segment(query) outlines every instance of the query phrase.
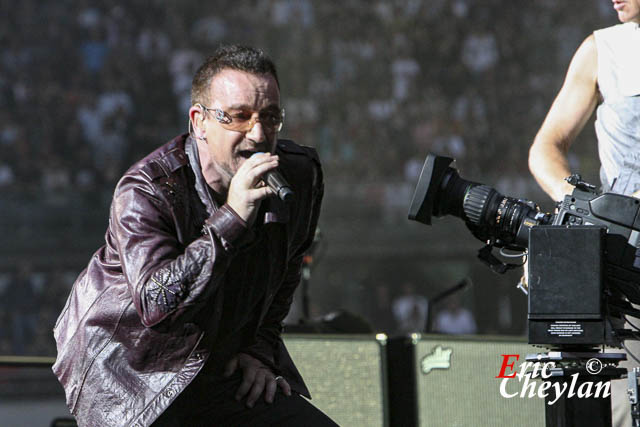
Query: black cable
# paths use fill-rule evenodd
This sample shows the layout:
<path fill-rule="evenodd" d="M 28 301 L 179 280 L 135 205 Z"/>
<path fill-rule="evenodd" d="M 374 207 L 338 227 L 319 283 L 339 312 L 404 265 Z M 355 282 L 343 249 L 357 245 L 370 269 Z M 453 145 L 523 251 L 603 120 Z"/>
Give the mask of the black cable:
<path fill-rule="evenodd" d="M 623 341 L 622 345 L 625 350 L 626 351 L 628 355 L 632 357 L 636 363 L 640 364 L 640 360 L 628 349 L 624 342 Z"/>
<path fill-rule="evenodd" d="M 640 332 L 640 328 L 631 322 L 627 317 L 628 316 L 623 316 L 624 320 L 634 329 L 639 332 Z"/>

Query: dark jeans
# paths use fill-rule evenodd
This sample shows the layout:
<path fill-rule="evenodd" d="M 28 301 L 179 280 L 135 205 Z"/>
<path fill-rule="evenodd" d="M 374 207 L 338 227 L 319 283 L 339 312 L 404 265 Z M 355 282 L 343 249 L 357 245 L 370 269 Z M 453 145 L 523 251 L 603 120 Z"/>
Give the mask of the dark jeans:
<path fill-rule="evenodd" d="M 333 427 L 338 425 L 332 420 L 301 396 L 294 392 L 289 396 L 284 395 L 278 388 L 273 403 L 269 404 L 264 401 L 264 396 L 260 397 L 251 409 L 247 407 L 244 398 L 239 401 L 235 400 L 234 396 L 242 380 L 242 374 L 238 371 L 228 379 L 214 378 L 196 378 L 161 416 L 156 421 L 152 426 L 157 427 L 192 426 L 222 426 L 237 427 L 241 426 L 308 427 Z"/>

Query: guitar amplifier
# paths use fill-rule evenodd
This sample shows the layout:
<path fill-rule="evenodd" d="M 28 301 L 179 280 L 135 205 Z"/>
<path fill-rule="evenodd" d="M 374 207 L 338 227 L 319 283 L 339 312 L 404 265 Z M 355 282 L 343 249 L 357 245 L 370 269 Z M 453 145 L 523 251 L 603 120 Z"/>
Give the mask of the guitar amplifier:
<path fill-rule="evenodd" d="M 355 426 L 372 427 L 389 425 L 386 386 L 386 335 L 359 335 L 285 334 L 283 338 L 288 350 L 310 391 L 312 397 L 311 402 L 341 426 Z"/>
<path fill-rule="evenodd" d="M 507 380 L 505 390 L 511 398 L 503 397 L 500 392 L 501 378 L 497 378 L 504 363 L 504 355 L 519 355 L 518 359 L 511 357 L 506 362 L 515 364 L 504 373 L 510 375 L 519 370 L 520 363 L 524 362 L 528 354 L 540 353 L 545 351 L 519 341 L 494 337 L 462 337 L 447 335 L 426 335 L 414 334 L 409 337 L 395 338 L 388 342 L 389 399 L 391 426 L 473 426 L 477 425 L 541 427 L 545 425 L 545 400 L 539 397 L 520 397 L 523 383 L 516 378 Z M 540 381 L 531 380 L 537 387 Z"/>

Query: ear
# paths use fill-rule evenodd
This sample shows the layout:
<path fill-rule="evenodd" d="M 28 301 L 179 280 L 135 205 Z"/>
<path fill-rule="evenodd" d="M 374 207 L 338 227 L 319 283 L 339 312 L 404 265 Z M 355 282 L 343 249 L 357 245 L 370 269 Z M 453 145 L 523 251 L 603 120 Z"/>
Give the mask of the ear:
<path fill-rule="evenodd" d="M 197 139 L 205 139 L 206 129 L 204 121 L 204 113 L 201 104 L 193 104 L 189 110 L 189 118 L 190 124 L 193 129 L 193 136 Z"/>

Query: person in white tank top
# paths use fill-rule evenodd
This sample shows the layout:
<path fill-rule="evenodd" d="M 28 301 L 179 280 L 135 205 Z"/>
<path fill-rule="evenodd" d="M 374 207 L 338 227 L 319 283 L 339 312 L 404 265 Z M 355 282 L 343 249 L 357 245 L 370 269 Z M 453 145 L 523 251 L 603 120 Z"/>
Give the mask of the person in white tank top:
<path fill-rule="evenodd" d="M 614 7 L 622 24 L 596 31 L 587 37 L 577 50 L 569 66 L 565 80 L 532 144 L 529 153 L 529 168 L 544 191 L 555 200 L 559 201 L 574 188 L 563 179 L 571 174 L 567 157 L 569 148 L 594 111 L 598 109 L 596 125 L 600 157 L 604 172 L 602 176 L 605 189 L 611 188 L 625 162 L 625 152 L 640 144 L 640 113 L 637 109 L 640 90 L 640 0 L 613 0 Z M 619 193 L 630 194 L 635 192 L 618 184 Z"/>
<path fill-rule="evenodd" d="M 604 190 L 629 195 L 640 196 L 640 0 L 612 0 L 613 5 L 621 24 L 597 31 L 587 37 L 574 54 L 568 69 L 565 80 L 532 144 L 529 153 L 529 167 L 534 177 L 546 193 L 556 201 L 562 200 L 566 194 L 571 194 L 573 187 L 564 180 L 571 174 L 567 155 L 570 147 L 592 114 L 596 111 L 596 130 L 601 168 L 601 179 Z M 612 381 L 612 413 L 614 426 L 632 426 L 629 401 L 626 391 L 626 380 Z M 640 342 L 627 340 L 628 361 L 620 365 L 628 369 L 640 364 L 631 357 L 630 352 L 640 359 Z"/>

